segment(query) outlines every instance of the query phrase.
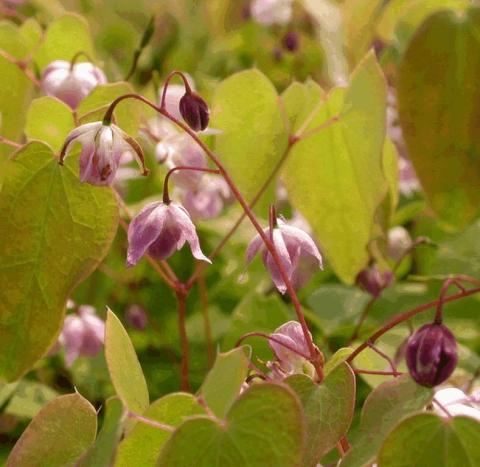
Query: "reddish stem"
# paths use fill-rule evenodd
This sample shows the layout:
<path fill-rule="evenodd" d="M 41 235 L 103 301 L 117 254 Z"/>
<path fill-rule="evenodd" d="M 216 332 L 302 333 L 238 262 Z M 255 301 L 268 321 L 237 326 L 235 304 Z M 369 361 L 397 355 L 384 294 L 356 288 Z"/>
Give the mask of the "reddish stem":
<path fill-rule="evenodd" d="M 353 361 L 355 357 L 371 344 L 375 342 L 384 334 L 399 324 L 408 320 L 414 316 L 437 306 L 440 300 L 436 300 L 422 305 L 402 313 L 393 318 L 386 324 L 369 337 L 366 341 L 357 347 L 352 354 L 348 357 L 347 362 L 349 363 Z M 443 303 L 445 303 L 469 296 L 480 292 L 480 287 L 468 290 L 444 298 Z"/>
<path fill-rule="evenodd" d="M 172 432 L 175 430 L 175 427 L 161 423 L 155 420 L 150 419 L 146 417 L 139 415 L 133 412 L 128 412 L 128 417 L 129 417 L 140 422 L 148 425 L 165 431 Z"/>
<path fill-rule="evenodd" d="M 169 85 L 172 78 L 176 75 L 181 77 L 183 81 L 185 88 L 185 90 L 187 94 L 191 94 L 192 92 L 191 88 L 185 75 L 182 73 L 178 71 L 174 70 L 167 75 L 164 85 L 161 99 L 160 106 L 163 109 L 165 109 L 165 104 L 166 94 L 168 86 Z"/>
<path fill-rule="evenodd" d="M 168 185 L 170 176 L 175 172 L 182 170 L 202 172 L 218 174 L 221 173 L 216 169 L 211 169 L 199 167 L 189 166 L 178 166 L 169 170 L 164 180 L 163 197 L 163 202 L 168 205 L 171 201 L 169 195 Z"/>
<path fill-rule="evenodd" d="M 188 337 L 186 331 L 186 302 L 187 294 L 186 290 L 178 290 L 176 293 L 178 305 L 178 322 L 182 353 L 181 364 L 181 389 L 184 391 L 190 391 L 189 380 L 189 348 Z"/>
<path fill-rule="evenodd" d="M 201 303 L 205 337 L 207 345 L 207 352 L 209 368 L 213 365 L 215 358 L 215 351 L 214 346 L 209 315 L 209 309 L 207 289 L 204 276 L 201 272 L 198 277 L 198 284 Z"/>

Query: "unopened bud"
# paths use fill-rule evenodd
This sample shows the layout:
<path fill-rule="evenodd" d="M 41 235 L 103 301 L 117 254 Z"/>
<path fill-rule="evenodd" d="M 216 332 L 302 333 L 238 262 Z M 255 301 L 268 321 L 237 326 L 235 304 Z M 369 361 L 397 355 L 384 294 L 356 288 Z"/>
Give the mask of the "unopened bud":
<path fill-rule="evenodd" d="M 409 371 L 413 379 L 419 384 L 423 386 L 430 387 L 436 386 L 444 382 L 453 372 L 458 360 L 456 339 L 449 329 L 442 324 L 438 323 L 432 323 L 423 326 L 412 335 L 408 341 L 406 353 L 406 360 Z"/>
<path fill-rule="evenodd" d="M 130 305 L 125 312 L 125 319 L 128 324 L 132 327 L 138 330 L 143 331 L 146 327 L 148 323 L 148 317 L 145 311 L 141 306 L 137 305 Z"/>
<path fill-rule="evenodd" d="M 298 33 L 294 31 L 289 31 L 283 36 L 282 40 L 282 44 L 284 48 L 290 52 L 295 52 L 298 50 L 300 43 L 300 39 Z"/>
<path fill-rule="evenodd" d="M 195 131 L 203 130 L 208 127 L 209 119 L 209 111 L 208 106 L 204 100 L 197 94 L 193 92 L 186 92 L 181 99 L 179 105 L 180 114 L 189 126 L 189 127 Z"/>
<path fill-rule="evenodd" d="M 361 271 L 357 276 L 356 282 L 361 288 L 373 296 L 373 297 L 378 298 L 383 289 L 387 287 L 393 282 L 394 276 L 391 271 L 381 271 L 375 266 L 371 266 Z"/>

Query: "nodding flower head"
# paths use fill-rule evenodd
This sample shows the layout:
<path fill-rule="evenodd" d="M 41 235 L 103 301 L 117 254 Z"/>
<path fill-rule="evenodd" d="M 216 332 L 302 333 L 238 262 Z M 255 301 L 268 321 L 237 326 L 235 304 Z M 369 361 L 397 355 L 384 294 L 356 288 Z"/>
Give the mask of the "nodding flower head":
<path fill-rule="evenodd" d="M 180 120 L 182 117 L 180 113 L 180 99 L 184 96 L 185 92 L 185 88 L 184 84 L 169 84 L 166 91 L 165 96 L 165 107 L 169 114 Z M 195 84 L 192 78 L 186 73 L 182 73 L 189 85 L 190 89 L 194 91 L 196 88 Z M 159 94 L 160 98 L 163 95 L 164 87 L 159 90 Z"/>
<path fill-rule="evenodd" d="M 250 9 L 251 17 L 258 23 L 267 26 L 276 24 L 281 25 L 287 24 L 291 20 L 293 11 L 292 6 L 293 0 L 253 0 Z"/>
<path fill-rule="evenodd" d="M 145 330 L 148 323 L 148 316 L 145 310 L 139 305 L 133 304 L 128 307 L 125 312 L 125 319 L 128 324 L 134 328 L 141 331 Z"/>
<path fill-rule="evenodd" d="M 131 222 L 128 229 L 128 241 L 127 266 L 134 266 L 146 252 L 155 258 L 162 260 L 168 258 L 176 251 L 182 248 L 187 241 L 193 255 L 196 259 L 212 263 L 201 250 L 195 226 L 186 210 L 181 206 L 173 202 L 166 204 L 159 201 L 146 205 Z"/>
<path fill-rule="evenodd" d="M 201 131 L 207 128 L 209 121 L 209 109 L 207 103 L 197 94 L 188 90 L 180 100 L 179 104 L 180 114 L 192 130 L 197 131 Z"/>
<path fill-rule="evenodd" d="M 272 376 L 276 379 L 282 379 L 289 375 L 297 373 L 306 373 L 313 376 L 313 367 L 307 358 L 309 354 L 309 348 L 305 340 L 305 337 L 300 323 L 295 321 L 290 321 L 277 328 L 270 336 L 269 344 L 278 360 L 274 362 L 269 362 L 267 366 L 272 370 Z"/>
<path fill-rule="evenodd" d="M 91 63 L 87 62 L 71 64 L 71 62 L 60 60 L 56 60 L 48 65 L 42 74 L 41 82 L 41 86 L 44 92 L 48 95 L 56 97 L 68 105 L 73 109 L 77 108 L 79 104 L 97 85 L 106 83 L 107 79 L 102 71 Z"/>
<path fill-rule="evenodd" d="M 66 317 L 60 338 L 60 343 L 64 345 L 66 353 L 65 360 L 67 367 L 71 366 L 77 357 L 82 356 L 93 356 L 97 355 L 103 345 L 104 339 L 105 326 L 104 321 L 97 317 L 94 308 L 88 305 L 83 305 L 78 308 L 77 314 L 71 314 Z"/>
<path fill-rule="evenodd" d="M 300 38 L 299 34 L 295 31 L 289 31 L 283 36 L 282 40 L 282 44 L 285 49 L 292 53 L 297 51 L 299 47 L 300 43 Z"/>
<path fill-rule="evenodd" d="M 305 271 L 302 269 L 301 264 L 306 258 L 313 257 L 316 261 L 320 269 L 323 267 L 321 254 L 311 237 L 301 229 L 287 224 L 281 219 L 277 219 L 277 226 L 273 227 L 272 231 L 268 228 L 264 229 L 265 234 L 271 238 L 282 263 L 284 269 L 289 279 L 294 283 L 305 283 L 305 277 L 298 281 L 297 274 L 305 275 Z M 256 254 L 261 250 L 263 254 L 263 261 L 272 278 L 273 281 L 280 293 L 284 294 L 287 289 L 286 285 L 281 276 L 278 268 L 271 254 L 265 246 L 263 241 L 258 234 L 251 242 L 247 248 L 246 257 L 247 264 L 251 262 Z"/>
<path fill-rule="evenodd" d="M 423 326 L 414 333 L 408 340 L 406 354 L 406 360 L 409 371 L 413 379 L 419 384 L 423 386 L 430 387 L 436 386 L 444 382 L 453 372 L 458 361 L 456 340 L 454 336 L 448 328 L 442 324 L 434 322 Z"/>
<path fill-rule="evenodd" d="M 99 121 L 82 125 L 74 129 L 68 136 L 61 153 L 60 162 L 62 165 L 65 157 L 69 153 L 75 142 L 82 143 L 82 151 L 80 157 L 80 180 L 95 185 L 110 185 L 114 178 L 123 154 L 127 152 L 133 153 L 142 169 L 142 172 L 145 176 L 148 172 L 145 166 L 143 152 L 139 144 L 116 125 L 112 124 L 105 124 Z"/>

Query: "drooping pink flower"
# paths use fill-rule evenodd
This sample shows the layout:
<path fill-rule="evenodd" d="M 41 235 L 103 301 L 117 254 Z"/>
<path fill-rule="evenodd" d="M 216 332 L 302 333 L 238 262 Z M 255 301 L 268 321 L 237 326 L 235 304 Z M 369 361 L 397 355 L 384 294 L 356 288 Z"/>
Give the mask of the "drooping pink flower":
<path fill-rule="evenodd" d="M 273 24 L 282 25 L 286 24 L 291 20 L 293 11 L 292 6 L 293 0 L 253 0 L 250 9 L 251 17 L 258 23 L 266 26 L 275 25 Z"/>
<path fill-rule="evenodd" d="M 168 204 L 160 202 L 153 202 L 144 207 L 136 217 L 131 221 L 128 231 L 128 241 L 127 266 L 134 266 L 147 251 L 152 256 L 161 260 L 169 257 L 176 251 L 182 248 L 184 244 L 188 241 L 193 256 L 197 259 L 212 263 L 201 250 L 195 226 L 186 210 L 179 204 L 172 202 Z"/>
<path fill-rule="evenodd" d="M 298 351 L 300 354 L 309 355 L 309 349 L 305 340 L 305 337 L 300 323 L 296 321 L 289 321 L 278 328 L 270 335 L 275 339 Z M 274 352 L 282 367 L 286 372 L 290 372 L 302 366 L 305 361 L 304 357 L 275 341 L 269 339 L 269 344 Z"/>
<path fill-rule="evenodd" d="M 393 272 L 388 270 L 382 271 L 375 265 L 371 265 L 359 272 L 356 278 L 356 284 L 376 298 L 380 297 L 381 292 L 393 282 L 394 278 Z"/>
<path fill-rule="evenodd" d="M 56 60 L 48 65 L 42 73 L 41 85 L 44 92 L 48 95 L 56 97 L 68 105 L 73 109 L 77 108 L 79 104 L 97 85 L 106 83 L 107 80 L 103 72 L 99 68 L 88 62 L 76 63 L 72 66 L 70 62 L 62 60 Z"/>
<path fill-rule="evenodd" d="M 281 219 L 277 219 L 277 226 L 273 228 L 273 232 L 270 232 L 270 228 L 264 229 L 265 234 L 271 238 L 282 263 L 284 269 L 288 277 L 293 283 L 297 282 L 297 274 L 301 273 L 300 263 L 306 257 L 310 256 L 316 259 L 319 269 L 323 267 L 321 254 L 311 237 L 302 230 L 287 224 Z M 272 256 L 265 246 L 263 241 L 258 234 L 251 242 L 247 248 L 246 257 L 247 264 L 251 262 L 256 254 L 261 250 L 263 255 L 263 261 L 272 278 L 273 281 L 280 293 L 284 294 L 287 290 L 286 285 L 282 278 L 279 270 Z M 304 278 L 299 282 L 304 282 Z"/>
<path fill-rule="evenodd" d="M 408 231 L 404 227 L 400 226 L 395 226 L 388 231 L 388 251 L 389 255 L 392 259 L 396 261 L 402 258 L 408 251 L 412 246 L 412 239 Z"/>
<path fill-rule="evenodd" d="M 112 124 L 107 124 L 99 121 L 82 125 L 76 128 L 69 134 L 62 150 L 61 162 L 70 151 L 76 141 L 82 144 L 82 151 L 80 157 L 80 180 L 97 186 L 110 185 L 113 181 L 121 159 L 125 152 L 130 152 L 135 156 L 145 176 L 148 172 L 145 166 L 143 152 L 139 144 L 116 125 Z"/>
<path fill-rule="evenodd" d="M 60 338 L 60 342 L 65 348 L 66 353 L 65 358 L 66 366 L 70 367 L 78 356 L 96 356 L 100 350 L 104 342 L 105 324 L 101 319 L 96 316 L 94 308 L 88 305 L 83 305 L 78 308 L 77 314 L 71 314 L 66 317 Z"/>
<path fill-rule="evenodd" d="M 229 197 L 230 192 L 228 186 L 222 177 L 205 174 L 203 178 L 199 182 L 196 188 L 184 191 L 182 198 L 183 204 L 185 208 L 193 219 L 211 219 L 217 217 L 222 210 L 225 202 Z"/>

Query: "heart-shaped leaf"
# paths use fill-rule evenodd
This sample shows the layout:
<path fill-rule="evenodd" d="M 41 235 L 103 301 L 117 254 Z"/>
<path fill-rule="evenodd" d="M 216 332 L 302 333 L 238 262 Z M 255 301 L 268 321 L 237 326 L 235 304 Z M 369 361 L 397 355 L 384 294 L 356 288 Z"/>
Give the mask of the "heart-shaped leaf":
<path fill-rule="evenodd" d="M 292 387 L 299 397 L 303 406 L 307 423 L 307 440 L 303 464 L 305 467 L 317 465 L 323 455 L 329 452 L 348 431 L 353 417 L 355 401 L 355 377 L 352 370 L 346 363 L 342 363 L 334 369 L 320 385 L 315 384 L 311 379 L 304 375 L 294 375 L 287 378 L 285 382 Z"/>
<path fill-rule="evenodd" d="M 149 395 L 147 386 L 144 375 L 133 346 L 127 332 L 120 321 L 112 311 L 108 309 L 107 314 L 105 334 L 105 355 L 111 379 L 114 387 L 118 395 L 128 409 L 138 414 L 142 414 L 149 404 Z"/>
<path fill-rule="evenodd" d="M 219 418 L 223 418 L 240 392 L 241 386 L 248 374 L 249 360 L 251 354 L 251 350 L 249 346 L 244 346 L 225 353 L 221 353 L 217 355 L 214 365 L 208 374 L 199 392 L 204 398 L 208 406 Z"/>
<path fill-rule="evenodd" d="M 402 421 L 388 436 L 383 444 L 378 457 L 379 467 L 402 467 L 408 465 L 416 465 L 424 467 L 436 467 L 451 466 L 474 467 L 480 465 L 480 423 L 472 418 L 460 416 L 449 419 L 443 419 L 433 414 L 424 413 L 412 416 Z"/>
<path fill-rule="evenodd" d="M 475 218 L 480 212 L 480 140 L 478 129 L 480 118 L 480 90 L 476 83 L 480 70 L 480 58 L 478 53 L 478 35 L 476 31 L 480 28 L 480 8 L 473 8 L 460 15 L 450 11 L 442 11 L 428 18 L 418 30 L 409 44 L 399 69 L 398 86 L 398 99 L 400 120 L 410 156 L 431 205 L 443 220 L 454 226 L 464 226 Z"/>
<path fill-rule="evenodd" d="M 165 445 L 160 455 L 157 466 L 190 467 L 211 467 L 218 464 L 224 467 L 264 467 L 268 465 L 279 467 L 297 467 L 301 465 L 304 443 L 304 423 L 301 406 L 295 394 L 286 386 L 271 383 L 255 385 L 242 394 L 233 405 L 228 413 L 225 421 L 202 417 L 193 417 L 182 424 L 172 435 Z"/>
<path fill-rule="evenodd" d="M 91 273 L 107 253 L 115 234 L 118 221 L 118 210 L 115 198 L 110 189 L 80 183 L 78 176 L 78 155 L 68 157 L 65 166 L 61 167 L 50 149 L 42 143 L 32 142 L 23 147 L 6 165 L 6 176 L 0 196 L 0 330 L 0 375 L 10 380 L 20 378 L 53 345 L 61 328 L 65 304 L 75 286 Z"/>
<path fill-rule="evenodd" d="M 14 447 L 7 461 L 7 467 L 29 467 L 41 465 L 52 467 L 64 467 L 68 465 L 74 465 L 75 461 L 88 449 L 95 439 L 97 424 L 96 412 L 93 406 L 78 393 L 58 397 L 44 406 L 24 431 Z"/>
<path fill-rule="evenodd" d="M 154 467 L 162 447 L 172 433 L 138 422 L 119 445 L 115 462 L 115 467 L 131 467 L 135 466 L 150 467 Z M 193 395 L 185 393 L 173 393 L 161 398 L 150 405 L 150 407 L 145 411 L 144 416 L 149 419 L 172 426 L 177 426 L 184 422 L 186 418 L 195 415 L 205 414 L 205 410 L 199 404 Z"/>
<path fill-rule="evenodd" d="M 370 393 L 363 406 L 359 435 L 353 441 L 351 448 L 341 462 L 341 467 L 357 467 L 368 465 L 373 462 L 382 443 L 389 432 L 400 420 L 416 411 L 423 409 L 430 401 L 433 395 L 433 390 L 417 385 L 409 375 L 403 375 L 380 385 Z"/>

